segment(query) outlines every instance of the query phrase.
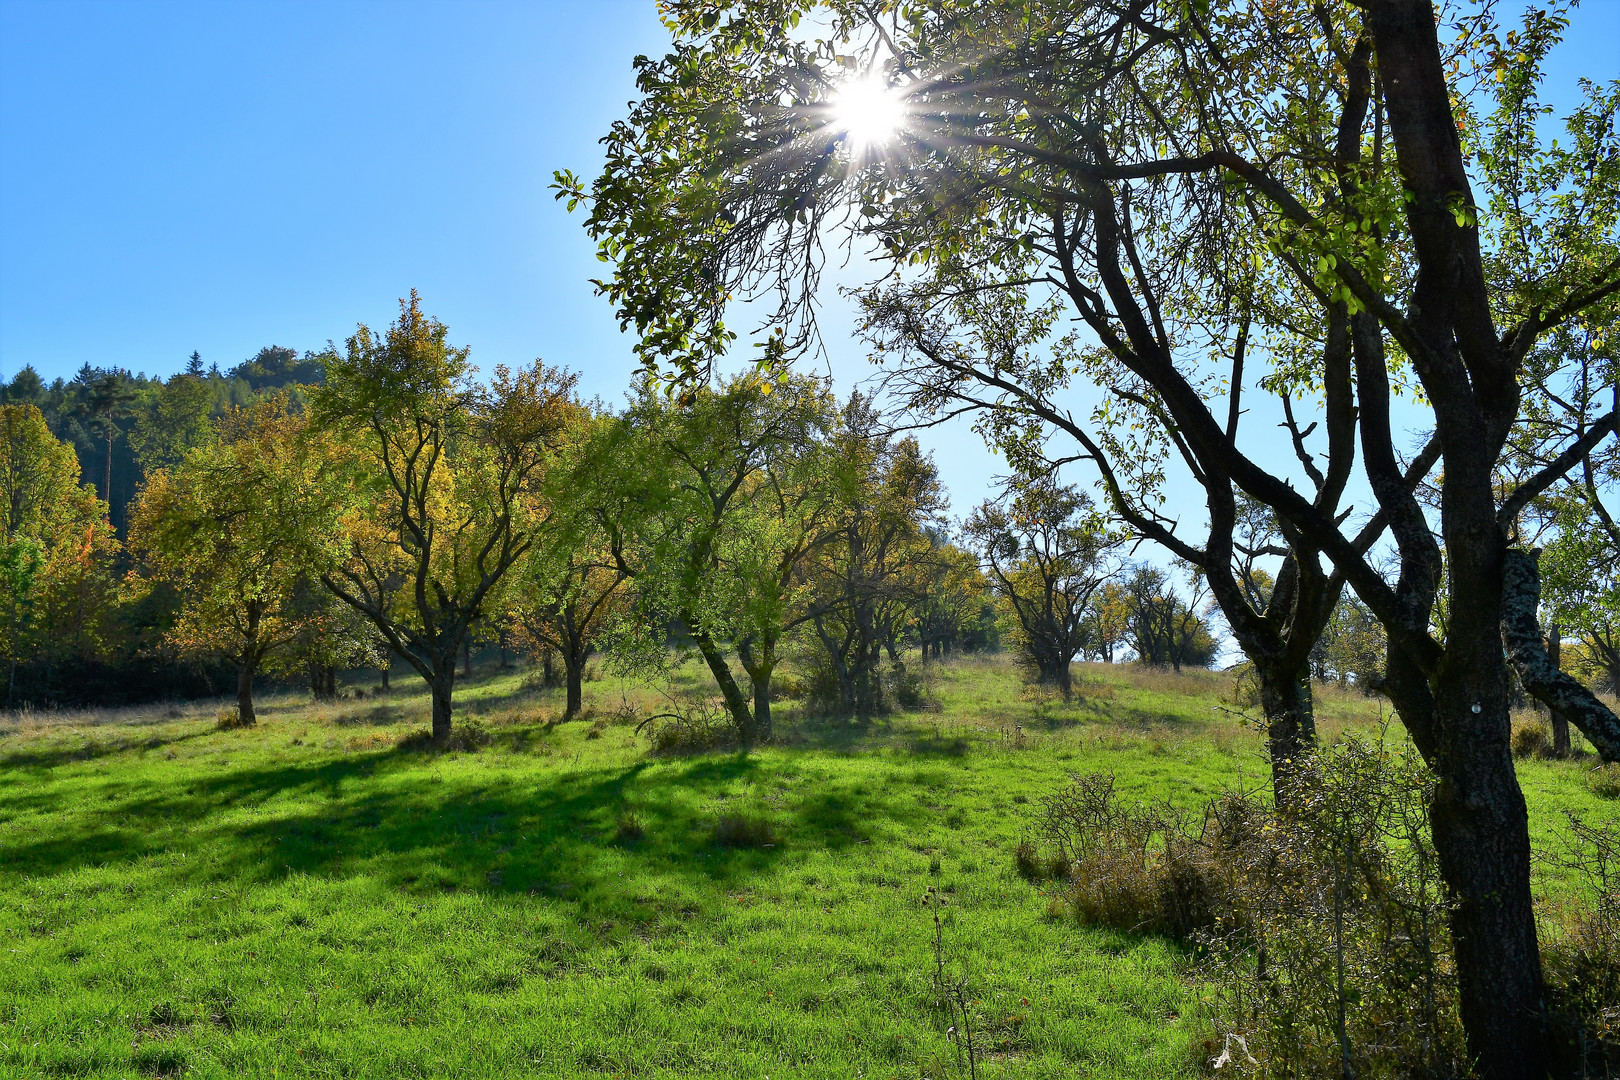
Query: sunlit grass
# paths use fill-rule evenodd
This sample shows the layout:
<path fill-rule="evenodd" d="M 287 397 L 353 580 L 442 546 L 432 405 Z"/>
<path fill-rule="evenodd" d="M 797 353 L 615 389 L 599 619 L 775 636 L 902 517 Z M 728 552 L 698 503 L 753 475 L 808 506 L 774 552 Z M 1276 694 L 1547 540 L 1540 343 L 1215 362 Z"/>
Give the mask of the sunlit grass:
<path fill-rule="evenodd" d="M 492 741 L 478 753 L 433 754 L 401 747 L 426 726 L 427 696 L 398 675 L 394 693 L 313 706 L 294 693 L 267 697 L 256 729 L 216 731 L 213 705 L 10 719 L 0 730 L 0 1071 L 18 1076 L 535 1076 L 940 1077 L 960 1074 L 944 1014 L 931 1006 L 932 926 L 917 900 L 929 884 L 948 894 L 946 962 L 972 981 L 989 1050 L 982 1076 L 1191 1076 L 1197 1005 L 1172 946 L 1046 918 L 1046 898 L 1014 875 L 1011 855 L 1041 798 L 1076 770 L 1112 769 L 1124 791 L 1192 806 L 1230 787 L 1266 784 L 1258 738 L 1224 707 L 1230 676 L 1079 665 L 1074 702 L 1025 688 L 1004 658 L 968 659 L 923 669 L 930 708 L 856 725 L 804 717 L 793 703 L 781 703 L 778 744 L 751 754 L 650 758 L 632 720 L 668 705 L 658 691 L 608 676 L 587 683 L 587 718 L 561 725 L 559 693 L 525 688 L 530 672 L 483 672 L 458 691 L 458 721 L 482 724 Z M 1590 794 L 1575 763 L 1527 761 L 1521 770 L 1538 845 L 1555 842 L 1563 809 L 1612 818 L 1615 804 Z M 1332 689 L 1323 695 L 1324 730 L 1375 732 L 1377 703 Z M 766 824 L 771 847 L 716 836 L 722 817 Z M 702 691 L 703 673 L 692 665 L 677 673 L 687 691 Z M 620 830 L 628 814 L 642 829 L 638 839 Z"/>

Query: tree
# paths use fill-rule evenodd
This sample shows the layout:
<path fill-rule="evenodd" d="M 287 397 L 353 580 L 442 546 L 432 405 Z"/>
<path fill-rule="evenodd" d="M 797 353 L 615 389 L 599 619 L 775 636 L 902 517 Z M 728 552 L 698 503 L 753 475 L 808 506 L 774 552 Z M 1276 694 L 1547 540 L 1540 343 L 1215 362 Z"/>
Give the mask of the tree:
<path fill-rule="evenodd" d="M 1112 557 L 1120 538 L 1105 533 L 1088 496 L 1046 477 L 1023 481 L 999 499 L 987 501 L 974 511 L 963 528 L 979 551 L 987 571 L 1016 621 L 1021 660 L 1035 669 L 1040 682 L 1058 686 L 1067 700 L 1072 694 L 1071 663 L 1087 648 L 1093 595 L 1119 573 Z"/>
<path fill-rule="evenodd" d="M 772 373 L 768 358 L 763 371 L 749 372 L 715 386 L 695 388 L 674 401 L 646 386 L 593 460 L 615 459 L 612 501 L 598 504 L 598 520 L 608 533 L 619 571 L 632 577 L 650 629 L 677 618 L 694 639 L 744 743 L 760 742 L 771 735 L 771 682 L 785 637 L 823 612 L 818 596 L 804 584 L 805 564 L 838 539 L 849 492 L 841 479 L 844 463 L 828 447 L 836 422 L 832 399 L 823 382 L 809 376 Z M 749 695 L 739 686 L 726 653 L 733 650 L 748 679 Z"/>
<path fill-rule="evenodd" d="M 1206 667 L 1213 661 L 1217 644 L 1206 623 L 1195 610 L 1197 595 L 1190 602 L 1180 596 L 1168 570 L 1147 564 L 1139 564 L 1124 581 L 1122 599 L 1126 615 L 1126 637 L 1139 662 L 1152 666 L 1171 666 L 1178 674 L 1184 666 Z"/>
<path fill-rule="evenodd" d="M 113 370 L 100 375 L 85 385 L 84 396 L 78 407 L 80 415 L 86 416 L 90 429 L 105 442 L 105 464 L 103 476 L 103 493 L 110 505 L 112 500 L 113 456 L 114 442 L 122 432 L 117 421 L 128 414 L 130 404 L 135 400 L 136 394 L 122 371 Z"/>
<path fill-rule="evenodd" d="M 79 465 L 72 448 L 58 440 L 50 431 L 40 410 L 32 404 L 0 404 L 0 580 L 5 581 L 7 602 L 0 610 L 0 648 L 7 665 L 7 708 L 12 706 L 18 660 L 39 648 L 67 644 L 72 624 L 61 619 L 71 597 L 83 594 L 85 578 L 101 581 L 116 545 L 106 520 L 106 508 L 89 485 L 79 485 Z M 81 625 L 71 635 L 94 634 L 102 612 L 81 607 Z"/>
<path fill-rule="evenodd" d="M 1383 677 L 1383 660 L 1387 650 L 1384 632 L 1373 613 L 1351 594 L 1342 597 L 1327 627 L 1312 654 L 1313 676 L 1321 680 L 1335 679 L 1343 685 L 1354 685 L 1364 694 L 1374 694 Z"/>
<path fill-rule="evenodd" d="M 482 617 L 493 590 L 528 551 L 547 512 L 531 501 L 556 439 L 578 409 L 570 396 L 577 377 L 539 363 L 513 371 L 498 365 L 488 386 L 472 382 L 466 349 L 449 346 L 446 326 L 424 314 L 416 292 L 400 303 L 400 316 L 380 337 L 362 323 L 343 352 L 325 357 L 326 384 L 310 394 L 318 426 L 351 446 L 350 473 L 357 496 L 346 517 L 347 557 L 321 577 L 328 589 L 371 621 L 391 649 L 423 677 L 432 692 L 432 738 L 441 742 L 450 735 L 457 655 L 472 624 Z"/>
<path fill-rule="evenodd" d="M 825 232 L 844 220 L 894 262 L 981 269 L 987 291 L 1027 282 L 1052 290 L 1088 327 L 1092 354 L 1133 379 L 1124 386 L 1190 468 L 1265 505 L 1303 549 L 1318 552 L 1377 616 L 1389 639 L 1384 688 L 1438 778 L 1429 815 L 1443 876 L 1457 901 L 1451 922 L 1468 1050 L 1489 1078 L 1544 1075 L 1547 1025 L 1530 892 L 1528 818 L 1509 748 L 1507 633 L 1531 656 L 1541 636 L 1515 633 L 1535 580 L 1514 568 L 1509 527 L 1525 504 L 1615 430 L 1612 410 L 1510 492 L 1492 482 L 1525 398 L 1524 358 L 1543 336 L 1619 290 L 1620 152 L 1612 119 L 1619 90 L 1587 83 L 1562 145 L 1543 143 L 1535 85 L 1564 20 L 1533 10 L 1520 30 L 1499 34 L 1489 7 L 1470 15 L 1443 49 L 1430 0 L 1112 5 L 1055 2 L 1033 17 L 1014 4 L 671 3 L 672 53 L 639 63 L 640 100 L 609 136 L 606 169 L 590 191 L 563 175 L 560 196 L 589 203 L 591 225 L 616 273 L 602 286 L 642 336 L 643 357 L 693 370 L 724 346 L 726 298 L 780 288 L 787 314 L 808 320 Z M 1283 344 L 1309 328 L 1310 307 L 1335 308 L 1347 350 L 1276 349 L 1261 387 L 1323 390 L 1327 470 L 1313 499 L 1238 438 L 1238 341 L 1252 323 Z M 848 65 L 882 68 L 908 116 L 891 153 L 853 155 L 841 143 L 830 103 Z M 1106 449 L 1050 402 L 1063 377 L 1032 383 L 987 364 L 967 376 L 1073 440 L 1101 469 Z M 1388 402 L 1406 377 L 1421 385 L 1435 437 L 1410 463 L 1401 461 Z M 1348 534 L 1327 480 L 1359 456 L 1378 510 Z M 1444 464 L 1436 531 L 1412 489 L 1436 458 Z M 1495 93 L 1490 113 L 1474 116 L 1466 88 L 1479 76 Z M 1430 626 L 1443 574 L 1452 607 L 1443 639 Z M 1387 527 L 1395 550 L 1388 574 L 1370 549 Z M 791 29 L 812 6 L 820 37 Z M 1211 408 L 1222 379 L 1228 384 L 1226 417 Z M 1224 495 L 1209 507 L 1217 526 L 1227 514 Z"/>
<path fill-rule="evenodd" d="M 568 516 L 539 538 L 512 579 L 503 606 L 503 624 L 511 629 L 520 648 L 545 660 L 549 669 L 551 655 L 562 657 L 566 692 L 565 719 L 577 716 L 582 708 L 584 668 L 614 618 L 621 613 L 625 600 L 624 585 L 631 577 L 615 558 L 607 537 L 594 517 L 570 507 Z"/>
<path fill-rule="evenodd" d="M 218 441 L 191 448 L 175 466 L 152 473 L 133 507 L 130 546 L 140 557 L 147 576 L 174 584 L 182 598 L 182 609 L 169 637 L 183 655 L 221 655 L 236 665 L 238 720 L 246 726 L 256 722 L 252 683 L 268 657 L 310 632 L 321 613 L 297 602 L 299 580 L 322 569 L 335 555 L 341 494 L 332 475 L 333 447 L 311 431 L 306 415 L 289 412 L 285 396 L 274 396 L 249 409 L 233 409 L 218 423 Z"/>
<path fill-rule="evenodd" d="M 216 435 L 211 420 L 215 394 L 206 379 L 188 371 L 171 377 L 136 415 L 135 424 L 128 437 L 138 463 L 146 474 L 175 465 L 185 456 L 186 452 L 211 440 Z"/>
<path fill-rule="evenodd" d="M 948 656 L 954 646 L 963 643 L 965 636 L 979 630 L 986 598 L 987 583 L 973 554 L 948 542 L 943 537 L 929 533 L 930 551 L 924 560 L 920 599 L 913 611 L 914 626 L 923 660 Z"/>
<path fill-rule="evenodd" d="M 843 486 L 839 514 L 827 540 L 807 565 L 806 576 L 814 594 L 809 621 L 837 686 L 837 707 L 844 715 L 865 717 L 885 711 L 880 665 L 884 650 L 897 662 L 900 634 L 928 593 L 932 535 L 948 505 L 934 463 L 912 436 L 898 438 L 882 424 L 882 416 L 871 400 L 855 392 L 843 409 L 833 445 Z"/>

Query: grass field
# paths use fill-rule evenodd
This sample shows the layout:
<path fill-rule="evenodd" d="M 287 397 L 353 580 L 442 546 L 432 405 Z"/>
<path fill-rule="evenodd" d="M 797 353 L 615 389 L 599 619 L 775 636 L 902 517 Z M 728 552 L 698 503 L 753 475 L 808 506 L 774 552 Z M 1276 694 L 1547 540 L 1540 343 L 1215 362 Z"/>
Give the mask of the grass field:
<path fill-rule="evenodd" d="M 1047 898 L 1014 874 L 1011 855 L 1044 795 L 1076 771 L 1113 770 L 1123 790 L 1194 806 L 1227 787 L 1265 783 L 1256 736 L 1218 708 L 1231 676 L 1080 665 L 1080 698 L 1070 704 L 1028 693 L 1003 659 L 936 664 L 929 677 L 937 711 L 902 713 L 863 727 L 778 713 L 779 743 L 755 753 L 653 758 L 632 723 L 659 705 L 651 691 L 606 677 L 586 684 L 591 719 L 556 725 L 557 693 L 525 691 L 522 673 L 489 671 L 462 685 L 457 705 L 492 735 L 478 752 L 426 753 L 406 738 L 426 726 L 427 698 L 402 679 L 394 694 L 313 707 L 297 696 L 267 698 L 256 729 L 216 731 L 212 706 L 12 717 L 0 733 L 0 1073 L 7 1075 L 266 1077 L 551 1076 L 933 1078 L 967 1075 L 929 991 L 934 927 L 919 899 L 930 885 L 948 897 L 943 938 L 946 967 L 969 981 L 988 1052 L 982 1077 L 1167 1077 L 1199 1072 L 1198 994 L 1172 945 L 1047 917 Z M 1566 808 L 1598 821 L 1618 816 L 1581 781 L 1582 762 L 1526 762 L 1521 770 L 1538 845 L 1555 845 Z M 1377 703 L 1329 688 L 1319 706 L 1325 733 L 1376 729 Z M 750 845 L 728 844 L 739 821 Z"/>

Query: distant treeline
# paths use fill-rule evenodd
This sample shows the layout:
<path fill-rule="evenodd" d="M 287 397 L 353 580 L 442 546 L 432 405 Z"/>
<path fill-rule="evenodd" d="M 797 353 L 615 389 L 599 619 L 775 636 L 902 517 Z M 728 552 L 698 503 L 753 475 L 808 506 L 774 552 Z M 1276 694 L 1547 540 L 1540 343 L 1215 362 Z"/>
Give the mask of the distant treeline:
<path fill-rule="evenodd" d="M 318 384 L 324 376 L 320 354 L 271 345 L 225 371 L 217 363 L 206 365 L 195 351 L 181 372 L 166 379 L 113 366 L 99 368 L 86 364 L 69 380 L 58 378 L 47 384 L 30 365 L 15 373 L 8 383 L 0 382 L 0 404 L 31 404 L 40 409 L 53 435 L 74 448 L 83 477 L 108 504 L 111 522 L 121 538 L 127 529 L 127 508 L 150 470 L 169 465 L 202 435 L 202 429 L 231 407 L 251 404 L 263 391 L 287 388 L 301 400 L 303 386 Z"/>
<path fill-rule="evenodd" d="M 206 365 L 195 351 L 182 371 L 166 379 L 117 367 L 84 366 L 70 379 L 45 380 L 29 365 L 0 383 L 0 407 L 9 406 L 3 427 L 11 457 L 4 485 L 11 511 L 0 535 L 0 581 L 9 587 L 0 652 L 8 666 L 0 675 L 0 702 L 64 705 L 110 704 L 217 695 L 235 688 L 235 668 L 226 658 L 181 655 L 164 644 L 183 601 L 177 589 L 164 587 L 141 590 L 138 596 L 119 588 L 132 563 L 121 542 L 127 536 L 129 508 L 151 472 L 176 464 L 190 448 L 210 439 L 216 423 L 231 409 L 249 406 L 268 392 L 283 392 L 302 403 L 305 388 L 323 380 L 320 356 L 272 344 L 228 369 Z M 73 486 L 88 485 L 103 505 L 92 509 L 70 495 L 55 507 L 58 528 L 71 523 L 83 536 L 66 561 L 48 536 L 32 537 L 59 565 L 41 568 L 31 577 L 51 580 L 53 589 L 26 613 L 15 610 L 24 593 L 18 538 L 25 531 L 22 493 L 29 485 L 17 472 L 27 457 L 18 451 L 31 441 L 21 418 L 24 405 L 37 408 L 51 436 L 73 452 Z"/>

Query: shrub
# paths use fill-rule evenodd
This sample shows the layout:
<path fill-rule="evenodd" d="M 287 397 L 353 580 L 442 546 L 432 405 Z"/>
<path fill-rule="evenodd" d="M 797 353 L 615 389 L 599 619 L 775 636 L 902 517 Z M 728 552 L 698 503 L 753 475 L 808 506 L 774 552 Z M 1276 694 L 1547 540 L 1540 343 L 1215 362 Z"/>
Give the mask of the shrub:
<path fill-rule="evenodd" d="M 737 848 L 758 848 L 771 847 L 776 844 L 775 835 L 769 822 L 763 818 L 740 814 L 726 814 L 717 820 L 714 827 L 714 840 L 719 846 Z"/>
<path fill-rule="evenodd" d="M 1030 881 L 1039 880 L 1043 870 L 1036 845 L 1027 839 L 1020 842 L 1014 853 L 1014 861 L 1015 867 L 1020 876 Z"/>
<path fill-rule="evenodd" d="M 736 729 L 723 709 L 714 703 L 704 702 L 685 706 L 674 712 L 656 715 L 643 721 L 641 726 L 647 730 L 652 754 L 666 756 L 705 753 L 730 747 L 736 743 Z"/>
<path fill-rule="evenodd" d="M 1513 731 L 1511 745 L 1514 756 L 1520 758 L 1545 758 L 1551 756 L 1553 744 L 1551 729 L 1545 724 L 1537 720 L 1522 724 Z"/>
<path fill-rule="evenodd" d="M 615 839 L 618 843 L 625 844 L 636 842 L 644 837 L 644 826 L 638 816 L 631 810 L 625 810 L 617 817 Z"/>
<path fill-rule="evenodd" d="M 216 714 L 216 728 L 221 731 L 238 730 L 252 726 L 252 724 L 243 721 L 236 706 L 228 706 L 218 710 Z"/>
<path fill-rule="evenodd" d="M 493 741 L 490 733 L 478 720 L 462 719 L 455 723 L 449 736 L 442 742 L 435 741 L 430 731 L 415 731 L 401 737 L 396 744 L 401 750 L 418 750 L 432 752 L 475 752 L 489 745 Z"/>
<path fill-rule="evenodd" d="M 1600 798 L 1615 799 L 1620 798 L 1620 763 L 1610 763 L 1591 770 L 1587 777 L 1587 783 L 1591 791 Z"/>
<path fill-rule="evenodd" d="M 1574 814 L 1566 814 L 1569 828 L 1565 853 L 1550 859 L 1588 886 L 1593 901 L 1588 904 L 1567 904 L 1544 913 L 1542 924 L 1542 960 L 1560 1074 L 1574 1076 L 1620 1076 L 1620 830 L 1614 825 L 1593 827 Z"/>
<path fill-rule="evenodd" d="M 1425 810 L 1430 777 L 1415 756 L 1352 739 L 1319 753 L 1303 772 L 1290 812 L 1281 813 L 1252 794 L 1229 794 L 1191 815 L 1164 804 L 1125 804 L 1108 774 L 1083 775 L 1045 800 L 1042 835 L 1073 863 L 1066 886 L 1051 911 L 1124 930 L 1158 932 L 1194 946 L 1199 974 L 1211 991 L 1207 1004 L 1210 1057 L 1235 1044 L 1247 1047 L 1247 1071 L 1264 1076 L 1355 1075 L 1463 1075 L 1466 1070 L 1442 896 Z"/>

